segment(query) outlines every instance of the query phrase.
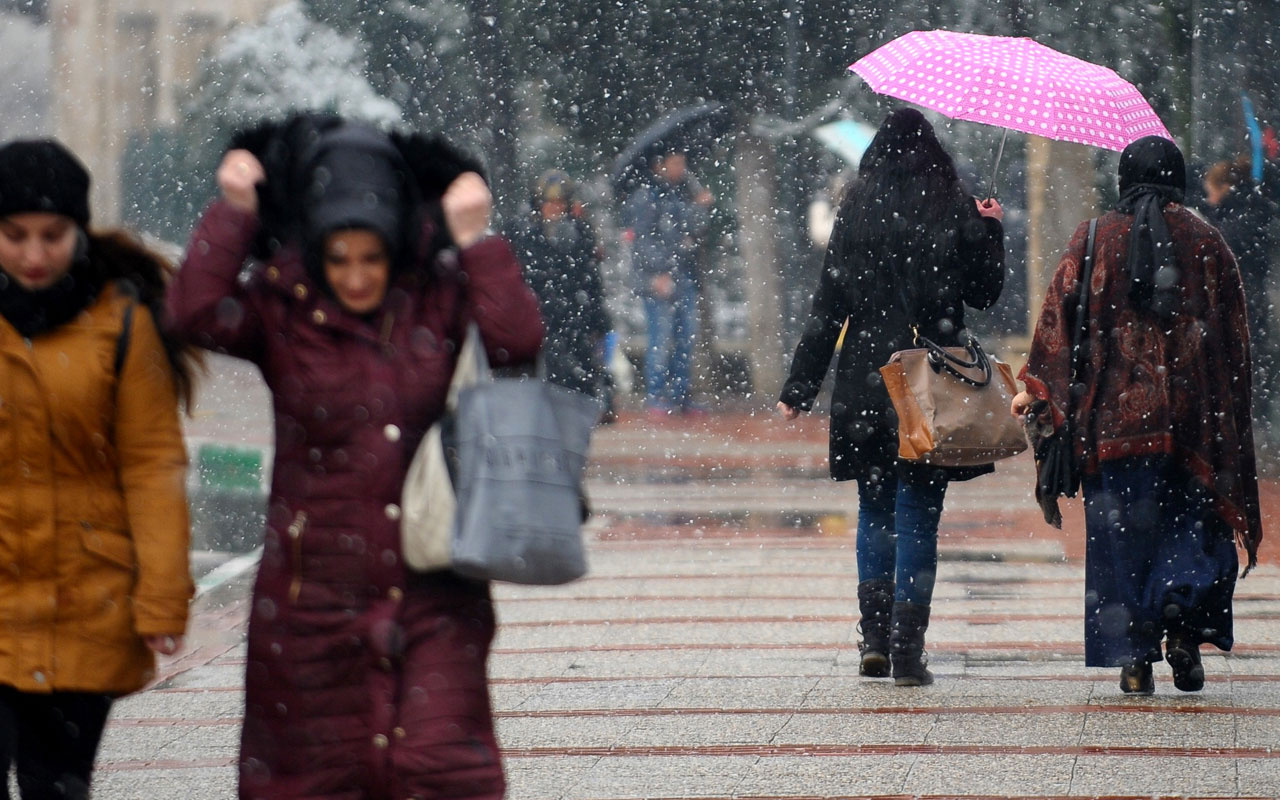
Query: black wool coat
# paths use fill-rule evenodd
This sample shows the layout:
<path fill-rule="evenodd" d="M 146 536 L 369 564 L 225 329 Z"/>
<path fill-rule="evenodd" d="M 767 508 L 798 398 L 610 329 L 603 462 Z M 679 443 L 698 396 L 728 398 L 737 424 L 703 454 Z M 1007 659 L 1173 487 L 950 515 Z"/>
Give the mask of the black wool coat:
<path fill-rule="evenodd" d="M 1210 223 L 1218 228 L 1235 256 L 1244 284 L 1251 334 L 1256 348 L 1265 352 L 1268 346 L 1269 331 L 1274 325 L 1271 318 L 1276 314 L 1271 307 L 1266 289 L 1269 281 L 1271 241 L 1269 234 L 1270 222 L 1275 213 L 1275 207 L 1259 192 L 1249 190 L 1247 186 L 1242 186 L 1229 193 L 1219 206 L 1204 205 L 1203 212 Z"/>
<path fill-rule="evenodd" d="M 930 480 L 942 468 L 948 480 L 963 480 L 992 471 L 992 467 L 946 468 L 929 467 L 898 461 L 897 419 L 879 371 L 894 352 L 914 347 L 911 325 L 901 298 L 901 268 L 912 252 L 897 253 L 894 263 L 873 263 L 871 252 L 843 252 L 832 246 L 827 253 L 811 312 L 780 397 L 783 403 L 805 411 L 812 409 L 846 319 L 849 325 L 839 355 L 831 407 L 830 470 L 833 480 L 867 479 L 895 473 L 904 480 Z M 913 311 L 922 334 L 942 346 L 959 346 L 964 328 L 964 305 L 982 309 L 994 304 L 1003 289 L 1004 259 L 1003 229 L 999 221 L 981 216 L 970 205 L 954 238 L 952 251 L 918 296 L 929 299 Z M 843 222 L 838 218 L 831 242 L 840 242 Z"/>
<path fill-rule="evenodd" d="M 522 264 L 526 280 L 537 297 L 545 331 L 542 353 L 548 381 L 591 395 L 600 394 L 603 368 L 599 352 L 602 339 L 612 326 L 605 302 L 605 291 L 601 274 L 596 239 L 586 218 L 571 214 L 556 222 L 544 222 L 539 213 L 535 212 L 514 227 L 509 236 L 516 257 Z"/>

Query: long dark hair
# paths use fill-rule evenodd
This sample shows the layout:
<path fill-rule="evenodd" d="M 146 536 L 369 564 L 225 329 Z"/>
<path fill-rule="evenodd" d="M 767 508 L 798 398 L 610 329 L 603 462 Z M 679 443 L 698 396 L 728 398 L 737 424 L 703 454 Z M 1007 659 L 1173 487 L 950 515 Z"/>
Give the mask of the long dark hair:
<path fill-rule="evenodd" d="M 836 264 L 851 264 L 850 259 L 866 259 L 865 269 L 874 270 L 877 288 L 885 292 L 903 290 L 915 313 L 929 314 L 930 298 L 936 295 L 937 276 L 953 257 L 967 205 L 972 204 L 949 154 L 944 150 L 933 129 L 921 113 L 913 109 L 899 109 L 888 116 L 863 155 L 857 175 L 847 184 L 839 205 L 836 233 L 830 245 Z"/>
<path fill-rule="evenodd" d="M 139 303 L 147 307 L 156 323 L 181 403 L 188 413 L 193 409 L 195 373 L 204 367 L 200 351 L 168 333 L 164 320 L 164 292 L 169 279 L 175 270 L 172 264 L 133 235 L 122 229 L 88 232 L 88 259 L 101 283 L 115 282 L 121 290 L 134 295 Z"/>

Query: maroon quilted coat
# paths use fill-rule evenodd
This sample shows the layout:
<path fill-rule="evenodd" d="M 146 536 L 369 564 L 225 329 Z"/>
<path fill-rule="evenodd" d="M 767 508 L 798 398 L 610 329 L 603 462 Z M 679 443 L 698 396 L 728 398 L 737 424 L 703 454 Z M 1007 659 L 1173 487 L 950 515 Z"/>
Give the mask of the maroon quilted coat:
<path fill-rule="evenodd" d="M 308 278 L 296 250 L 287 248 L 244 280 L 237 278 L 250 253 L 258 219 L 216 201 L 200 221 L 169 294 L 170 324 L 202 346 L 257 363 L 273 395 L 276 447 L 264 551 L 256 583 L 249 631 L 240 798 L 501 798 L 505 786 L 491 719 L 484 668 L 495 622 L 486 585 L 443 573 L 415 575 L 401 562 L 398 517 L 402 483 L 418 440 L 442 411 L 458 342 L 469 319 L 477 322 L 494 365 L 533 360 L 543 335 L 536 304 L 505 239 L 488 237 L 458 254 L 456 271 L 427 284 L 407 273 L 394 282 L 381 309 L 365 318 L 349 313 Z"/>

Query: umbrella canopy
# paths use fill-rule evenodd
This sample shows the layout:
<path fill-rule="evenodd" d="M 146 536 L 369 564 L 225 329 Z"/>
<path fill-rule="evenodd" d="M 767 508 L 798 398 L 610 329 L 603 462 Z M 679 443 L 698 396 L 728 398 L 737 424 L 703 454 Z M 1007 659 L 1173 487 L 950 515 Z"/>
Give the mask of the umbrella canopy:
<path fill-rule="evenodd" d="M 615 160 L 611 171 L 610 180 L 616 194 L 620 196 L 630 191 L 639 182 L 648 178 L 652 158 L 669 152 L 680 151 L 694 158 L 713 148 L 717 139 L 727 131 L 732 121 L 727 109 L 723 104 L 714 102 L 680 108 L 668 113 L 641 131 Z"/>
<path fill-rule="evenodd" d="M 1072 57 L 1026 38 L 999 37 L 941 31 L 915 31 L 889 42 L 848 67 L 876 91 L 940 112 L 948 117 L 985 123 L 1061 141 L 1074 142 L 1119 151 L 1143 136 L 1154 135 L 1173 138 L 1138 90 L 1110 69 Z"/>

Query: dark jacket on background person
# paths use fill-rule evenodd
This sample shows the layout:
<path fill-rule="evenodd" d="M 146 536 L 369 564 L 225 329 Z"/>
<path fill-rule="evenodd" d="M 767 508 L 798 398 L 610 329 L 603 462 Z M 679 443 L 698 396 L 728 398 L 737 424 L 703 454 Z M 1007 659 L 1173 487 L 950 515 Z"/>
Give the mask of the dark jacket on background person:
<path fill-rule="evenodd" d="M 1245 289 L 1245 296 L 1254 333 L 1262 333 L 1270 327 L 1265 323 L 1275 314 L 1270 306 L 1267 288 L 1269 284 L 1271 242 L 1268 229 L 1276 211 L 1271 203 L 1257 190 L 1252 189 L 1245 183 L 1227 194 L 1216 207 L 1206 203 L 1201 209 L 1208 221 L 1219 229 L 1235 257 Z M 1255 347 L 1263 343 L 1254 342 Z"/>
<path fill-rule="evenodd" d="M 602 339 L 611 327 L 600 270 L 596 239 L 587 220 L 571 211 L 559 220 L 547 220 L 536 210 L 511 232 L 511 242 L 517 258 L 523 266 L 525 277 L 538 299 L 545 333 L 542 353 L 548 381 L 594 396 L 599 393 L 602 367 L 599 351 Z"/>
<path fill-rule="evenodd" d="M 670 273 L 677 283 L 700 287 L 701 281 L 698 264 L 698 251 L 709 222 L 709 210 L 695 201 L 696 185 L 687 177 L 675 185 L 654 176 L 650 182 L 640 186 L 628 197 L 623 207 L 623 225 L 634 232 L 633 253 L 633 267 L 641 294 L 649 294 L 649 282 L 659 274 Z"/>
<path fill-rule="evenodd" d="M 444 572 L 412 573 L 401 560 L 399 506 L 405 474 L 421 437 L 442 412 L 459 342 L 474 320 L 494 366 L 528 363 L 536 356 L 542 335 L 537 305 L 504 238 L 488 237 L 457 253 L 453 269 L 447 255 L 409 262 L 393 276 L 383 307 L 368 315 L 351 314 L 311 278 L 298 247 L 290 243 L 240 278 L 259 230 L 259 219 L 218 200 L 201 218 L 168 299 L 173 328 L 198 344 L 257 363 L 273 395 L 275 452 L 263 553 L 249 628 L 240 792 L 242 798 L 363 797 L 375 787 L 389 797 L 419 796 L 498 799 L 503 794 L 503 775 L 491 723 L 484 664 L 495 623 L 487 585 Z M 428 221 L 421 240 L 434 238 Z"/>
<path fill-rule="evenodd" d="M 785 404 L 806 411 L 812 408 L 846 319 L 848 326 L 839 355 L 831 407 L 830 446 L 830 473 L 835 480 L 849 480 L 897 471 L 901 478 L 924 477 L 936 468 L 898 462 L 897 418 L 879 370 L 895 351 L 916 347 L 902 294 L 906 291 L 922 334 L 945 348 L 963 343 L 965 304 L 982 310 L 997 301 L 1003 287 L 1003 235 L 1000 221 L 980 216 L 969 197 L 959 213 L 961 222 L 951 239 L 951 253 L 945 259 L 946 268 L 927 279 L 928 283 L 918 294 L 905 289 L 901 275 L 910 252 L 896 253 L 890 261 L 875 264 L 870 252 L 842 248 L 844 218 L 837 218 L 810 316 L 779 399 Z M 991 466 L 946 470 L 950 480 L 962 480 L 993 471 Z"/>

